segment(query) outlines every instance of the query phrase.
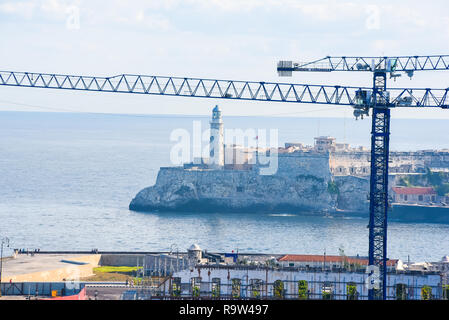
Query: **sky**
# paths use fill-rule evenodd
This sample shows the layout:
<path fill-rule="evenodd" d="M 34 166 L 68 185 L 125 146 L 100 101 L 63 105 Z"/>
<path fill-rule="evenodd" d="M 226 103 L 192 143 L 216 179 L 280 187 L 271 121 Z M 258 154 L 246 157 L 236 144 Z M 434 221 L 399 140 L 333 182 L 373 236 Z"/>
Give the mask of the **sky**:
<path fill-rule="evenodd" d="M 107 1 L 61 0 L 0 0 L 0 70 L 105 76 L 127 73 L 152 75 L 244 80 L 340 85 L 371 86 L 371 73 L 296 73 L 290 78 L 279 78 L 276 71 L 277 60 L 309 61 L 328 56 L 372 56 L 449 54 L 449 4 L 443 0 L 350 1 L 252 0 L 111 0 Z M 207 115 L 215 104 L 220 104 L 225 115 L 320 117 L 352 117 L 351 107 L 265 102 L 258 102 L 86 92 L 24 88 L 0 87 L 0 110 L 97 112 L 104 113 L 169 114 Z M 392 87 L 449 88 L 449 71 L 417 72 L 412 80 L 405 76 L 388 83 Z M 449 110 L 416 110 L 408 108 L 392 111 L 393 116 L 400 118 L 430 118 L 449 119 Z"/>

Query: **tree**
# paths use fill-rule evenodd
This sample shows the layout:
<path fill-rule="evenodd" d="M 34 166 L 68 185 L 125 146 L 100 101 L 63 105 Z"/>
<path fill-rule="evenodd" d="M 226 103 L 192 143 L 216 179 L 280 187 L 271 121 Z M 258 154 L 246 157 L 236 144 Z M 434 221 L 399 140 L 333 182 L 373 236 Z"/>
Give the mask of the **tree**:
<path fill-rule="evenodd" d="M 306 300 L 309 298 L 308 295 L 308 284 L 306 280 L 301 280 L 299 281 L 298 282 L 298 296 L 300 300 Z"/>
<path fill-rule="evenodd" d="M 283 299 L 284 297 L 284 283 L 280 280 L 276 280 L 273 285 L 274 289 L 274 296 L 279 299 Z"/>
<path fill-rule="evenodd" d="M 232 288 L 231 286 L 232 292 L 232 298 L 240 298 L 241 284 L 241 280 L 236 278 L 232 279 Z"/>
<path fill-rule="evenodd" d="M 347 284 L 347 300 L 358 300 L 358 294 L 356 284 L 353 282 L 351 282 Z"/>
<path fill-rule="evenodd" d="M 430 286 L 426 285 L 424 285 L 421 289 L 421 299 L 424 300 L 432 300 L 433 297 L 432 292 L 432 288 Z"/>

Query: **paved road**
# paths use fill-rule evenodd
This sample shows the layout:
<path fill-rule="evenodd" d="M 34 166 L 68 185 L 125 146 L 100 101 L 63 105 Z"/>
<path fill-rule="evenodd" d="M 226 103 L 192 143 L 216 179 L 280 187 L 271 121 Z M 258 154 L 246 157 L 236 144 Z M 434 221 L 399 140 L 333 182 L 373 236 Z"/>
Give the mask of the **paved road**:
<path fill-rule="evenodd" d="M 125 291 L 129 290 L 132 288 L 122 287 L 93 287 L 87 286 L 86 289 L 86 293 L 90 299 L 94 300 L 95 298 L 95 293 L 97 290 L 97 300 L 120 300 L 121 294 Z"/>

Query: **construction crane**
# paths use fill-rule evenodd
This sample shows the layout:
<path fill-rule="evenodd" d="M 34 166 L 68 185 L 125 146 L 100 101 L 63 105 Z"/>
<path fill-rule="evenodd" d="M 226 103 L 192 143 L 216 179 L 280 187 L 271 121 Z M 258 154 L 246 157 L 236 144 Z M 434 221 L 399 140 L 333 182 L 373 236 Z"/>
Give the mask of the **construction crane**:
<path fill-rule="evenodd" d="M 9 71 L 0 71 L 0 85 L 5 86 L 122 93 L 174 96 L 256 101 L 324 104 L 353 106 L 355 117 L 367 116 L 372 108 L 371 177 L 370 187 L 369 258 L 370 267 L 378 267 L 379 279 L 369 292 L 369 299 L 386 299 L 386 241 L 388 198 L 388 165 L 390 122 L 390 109 L 395 107 L 436 108 L 449 108 L 449 89 L 411 88 L 392 88 L 387 90 L 386 83 L 387 74 L 397 78 L 396 72 L 404 71 L 410 76 L 416 70 L 448 70 L 449 56 L 424 56 L 422 57 L 382 57 L 378 58 L 348 57 L 333 58 L 329 57 L 305 64 L 295 64 L 290 61 L 279 61 L 277 70 L 281 76 L 291 76 L 293 71 L 316 71 L 320 72 L 341 71 L 366 71 L 373 72 L 373 87 L 364 87 L 298 84 L 275 82 L 244 81 L 124 74 L 106 77 Z"/>
<path fill-rule="evenodd" d="M 410 96 L 402 96 L 391 99 L 390 93 L 397 89 L 387 89 L 387 75 L 394 79 L 402 75 L 397 72 L 405 72 L 411 79 L 415 71 L 434 70 L 449 70 L 449 55 L 437 55 L 432 56 L 363 57 L 326 57 L 315 61 L 303 63 L 294 63 L 290 61 L 279 61 L 277 69 L 279 76 L 292 76 L 292 71 L 307 72 L 321 72 L 344 71 L 369 72 L 373 73 L 373 86 L 371 90 L 360 89 L 355 93 L 354 116 L 363 118 L 372 108 L 371 155 L 369 225 L 369 272 L 374 281 L 373 285 L 369 287 L 369 300 L 386 299 L 387 289 L 387 248 L 388 188 L 389 141 L 390 131 L 390 109 L 399 105 L 412 106 L 414 99 Z M 429 106 L 422 104 L 430 97 L 426 97 L 418 106 Z M 447 92 L 440 98 L 446 100 Z M 446 108 L 443 102 L 440 106 Z"/>

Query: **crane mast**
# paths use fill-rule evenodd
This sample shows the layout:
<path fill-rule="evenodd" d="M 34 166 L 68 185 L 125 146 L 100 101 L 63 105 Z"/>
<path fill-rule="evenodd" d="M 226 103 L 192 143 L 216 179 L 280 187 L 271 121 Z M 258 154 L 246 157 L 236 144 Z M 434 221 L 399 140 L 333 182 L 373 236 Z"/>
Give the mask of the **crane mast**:
<path fill-rule="evenodd" d="M 348 71 L 373 72 L 373 83 L 372 92 L 361 89 L 357 91 L 354 101 L 354 117 L 368 115 L 372 108 L 371 147 L 369 225 L 369 265 L 367 270 L 369 274 L 368 289 L 368 299 L 373 300 L 387 300 L 387 228 L 389 203 L 388 190 L 390 119 L 390 109 L 398 104 L 390 102 L 390 92 L 386 90 L 387 76 L 389 72 L 391 78 L 395 79 L 400 76 L 397 72 L 405 72 L 411 79 L 415 71 L 434 70 L 449 70 L 449 55 L 439 55 L 437 56 L 407 56 L 385 57 L 327 57 L 310 62 L 302 63 L 294 63 L 290 61 L 279 61 L 277 69 L 279 76 L 291 76 L 293 71 L 314 72 Z"/>
<path fill-rule="evenodd" d="M 374 273 L 378 271 L 379 277 L 373 285 L 368 287 L 369 291 L 368 295 L 370 300 L 386 300 L 387 250 L 387 228 L 388 206 L 388 175 L 389 153 L 390 117 L 390 110 L 388 102 L 385 98 L 386 94 L 386 72 L 381 70 L 374 71 L 373 82 L 372 128 L 371 135 L 371 165 L 370 176 L 369 239 L 369 265 L 378 268 Z"/>

